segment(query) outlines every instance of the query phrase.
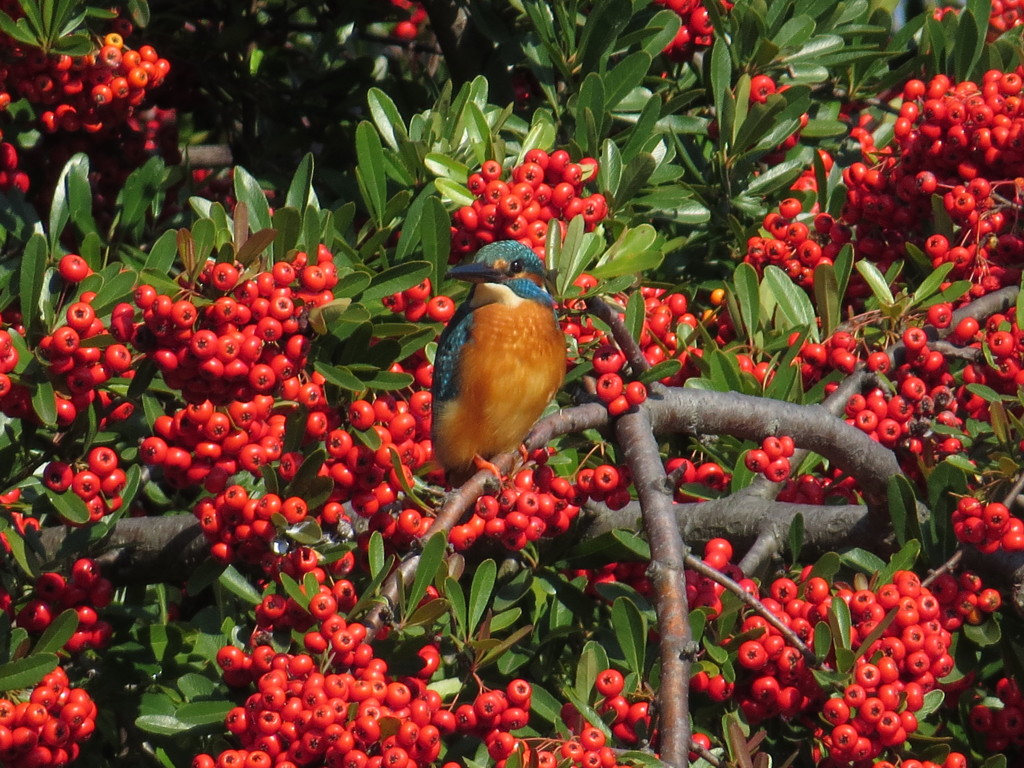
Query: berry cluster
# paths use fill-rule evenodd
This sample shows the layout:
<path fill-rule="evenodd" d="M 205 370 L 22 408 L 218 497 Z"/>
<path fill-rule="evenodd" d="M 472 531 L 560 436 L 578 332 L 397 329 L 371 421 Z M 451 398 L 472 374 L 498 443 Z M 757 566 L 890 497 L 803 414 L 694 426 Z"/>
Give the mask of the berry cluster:
<path fill-rule="evenodd" d="M 882 271 L 905 252 L 906 242 L 923 248 L 934 264 L 953 263 L 950 278 L 971 280 L 971 296 L 979 296 L 1021 279 L 1015 254 L 1019 252 L 1021 238 L 1013 212 L 1020 193 L 1014 181 L 1024 169 L 1024 160 L 1016 146 L 1016 136 L 1024 122 L 1020 107 L 1024 79 L 1019 72 L 986 71 L 981 82 L 954 83 L 941 74 L 926 83 L 913 79 L 904 86 L 900 116 L 894 124 L 895 144 L 885 150 L 866 148 L 865 157 L 879 160 L 853 164 L 842 173 L 849 190 L 842 214 L 843 222 L 856 227 L 856 252 L 878 263 Z M 926 224 L 932 220 L 931 197 L 940 194 L 946 212 L 956 228 L 951 239 L 933 236 Z"/>
<path fill-rule="evenodd" d="M 272 413 L 276 395 L 308 408 L 306 436 L 320 439 L 331 429 L 320 376 L 304 372 L 310 341 L 304 333 L 304 319 L 310 308 L 330 301 L 337 280 L 331 253 L 321 246 L 314 262 L 303 252 L 247 279 L 234 263 L 207 264 L 194 282 L 182 278 L 183 285 L 194 297 L 175 300 L 145 284 L 135 290 L 135 306 L 142 310 L 142 324 L 132 323 L 132 306 L 124 304 L 127 324 L 117 331 L 157 364 L 168 386 L 180 391 L 189 405 L 170 415 L 158 418 L 153 425 L 157 434 L 142 444 L 143 461 L 162 466 L 171 482 L 179 485 L 209 482 L 213 491 L 223 489 L 223 482 L 240 468 L 257 474 L 262 465 L 280 456 L 285 415 Z"/>
<path fill-rule="evenodd" d="M 1024 14 L 1022 10 L 1020 0 L 993 0 L 990 11 L 987 38 L 990 42 L 998 37 L 1005 31 L 1024 24 Z"/>
<path fill-rule="evenodd" d="M 612 736 L 620 743 L 630 745 L 653 740 L 656 736 L 656 731 L 652 731 L 651 707 L 648 701 L 637 697 L 624 695 L 625 678 L 618 670 L 611 668 L 598 672 L 594 684 L 594 690 L 600 697 L 595 703 L 595 708 L 606 720 Z M 606 749 L 606 737 L 601 730 L 587 723 L 573 704 L 565 703 L 561 710 L 561 718 L 573 731 L 576 738 L 562 743 L 560 750 L 561 756 L 583 766 L 602 764 L 609 758 L 601 758 L 600 751 Z M 586 756 L 586 752 L 598 752 L 599 763 Z"/>
<path fill-rule="evenodd" d="M 98 565 L 92 559 L 82 558 L 73 563 L 70 582 L 58 572 L 46 572 L 37 577 L 29 600 L 14 614 L 17 625 L 34 634 L 41 634 L 59 614 L 68 609 L 74 609 L 78 618 L 77 628 L 64 646 L 65 650 L 74 655 L 86 649 L 100 650 L 106 647 L 112 634 L 112 626 L 106 621 L 98 618 L 97 612 L 110 604 L 114 591 L 112 583 L 101 575 Z"/>
<path fill-rule="evenodd" d="M 499 766 L 521 745 L 510 732 L 528 725 L 532 688 L 525 680 L 513 680 L 502 690 L 481 690 L 472 701 L 445 709 L 440 695 L 424 684 L 439 667 L 441 655 L 433 644 L 424 645 L 417 654 L 415 674 L 398 677 L 389 674 L 387 662 L 375 656 L 363 624 L 348 621 L 336 612 L 350 609 L 356 598 L 349 582 L 338 582 L 312 600 L 303 641 L 308 653 L 277 652 L 268 644 L 257 645 L 250 654 L 232 645 L 221 647 L 216 657 L 226 683 L 237 688 L 256 687 L 243 704 L 228 712 L 225 726 L 240 741 L 240 749 L 223 750 L 217 757 L 202 753 L 192 762 L 195 768 L 250 765 L 265 766 L 365 766 L 369 768 L 414 768 L 436 762 L 444 746 L 443 737 L 454 735 L 479 737 Z M 268 607 L 285 617 L 284 599 Z M 274 620 L 266 627 L 299 626 Z M 266 598 L 261 611 L 268 611 Z"/>
<path fill-rule="evenodd" d="M 390 0 L 391 5 L 407 17 L 395 23 L 392 32 L 398 38 L 404 40 L 413 40 L 418 37 L 427 20 L 427 13 L 421 2 L 417 0 Z"/>
<path fill-rule="evenodd" d="M 255 683 L 256 689 L 242 705 L 231 710 L 225 719 L 226 728 L 240 741 L 241 750 L 226 750 L 218 756 L 198 755 L 193 762 L 194 768 L 211 768 L 222 765 L 331 766 L 356 765 L 406 767 L 432 763 L 441 751 L 441 735 L 456 730 L 455 716 L 441 708 L 441 696 L 425 687 L 420 677 L 391 678 L 386 662 L 374 656 L 372 647 L 362 641 L 366 628 L 335 615 L 321 622 L 319 632 L 336 654 L 324 673 L 310 654 L 278 653 L 268 645 L 257 646 L 250 655 L 234 646 L 224 646 L 216 656 L 228 683 L 237 686 Z M 381 727 L 392 720 L 399 726 L 395 729 Z"/>
<path fill-rule="evenodd" d="M 723 612 L 722 598 L 726 589 L 719 583 L 690 569 L 684 571 L 687 600 L 691 609 L 704 608 L 709 618 L 716 618 Z M 755 582 L 745 577 L 741 569 L 733 563 L 733 548 L 730 542 L 723 538 L 712 538 L 705 544 L 702 559 L 707 565 L 720 571 L 738 583 L 741 587 L 749 592 L 756 594 L 758 588 Z"/>
<path fill-rule="evenodd" d="M 61 382 L 71 396 L 68 398 L 59 398 L 57 406 L 58 425 L 69 426 L 82 407 L 92 402 L 98 389 L 110 379 L 119 377 L 130 378 L 134 375 L 132 353 L 122 342 L 103 347 L 88 341 L 106 333 L 125 315 L 126 304 L 114 310 L 109 329 L 97 316 L 92 304 L 96 297 L 96 292 L 86 291 L 65 310 L 65 323 L 43 338 L 38 345 L 38 353 L 48 364 L 50 377 Z M 71 254 L 63 259 L 81 258 Z"/>
<path fill-rule="evenodd" d="M 737 631 L 737 663 L 743 671 L 734 683 L 703 670 L 696 673 L 690 687 L 716 701 L 735 698 L 751 724 L 779 715 L 803 719 L 814 729 L 826 766 L 879 758 L 888 750 L 899 750 L 917 729 L 916 713 L 924 704 L 924 698 L 955 666 L 950 652 L 951 634 L 966 621 L 977 621 L 990 606 L 981 607 L 981 581 L 971 574 L 942 575 L 929 590 L 912 571 L 897 571 L 892 582 L 873 589 L 834 585 L 812 574 L 808 566 L 798 582 L 783 576 L 773 581 L 761 603 L 808 645 L 813 645 L 815 625 L 828 619 L 834 601 L 841 600 L 848 606 L 852 622 L 847 647 L 855 648 L 870 636 L 876 639 L 854 661 L 844 688 L 830 695 L 819 686 L 800 651 L 760 614 L 746 615 Z M 811 713 L 820 713 L 821 721 L 810 720 Z M 895 612 L 891 622 L 884 621 L 890 612 Z"/>
<path fill-rule="evenodd" d="M 23 387 L 16 386 L 10 375 L 18 367 L 19 355 L 9 331 L 0 327 L 0 412 L 16 415 L 22 415 L 25 411 L 25 399 L 28 391 Z"/>
<path fill-rule="evenodd" d="M 65 670 L 58 666 L 22 697 L 0 698 L 0 762 L 9 768 L 30 768 L 38 766 L 64 766 L 78 757 L 82 743 L 90 738 L 95 729 L 95 719 L 98 713 L 94 702 L 84 689 L 71 687 Z"/>
<path fill-rule="evenodd" d="M 538 148 L 526 152 L 523 163 L 512 168 L 507 179 L 503 179 L 504 171 L 501 163 L 495 160 L 484 161 L 479 171 L 470 175 L 466 187 L 476 198 L 471 205 L 458 209 L 453 216 L 452 237 L 452 260 L 456 260 L 495 240 L 514 239 L 531 248 L 543 259 L 548 228 L 554 223 L 563 229 L 571 218 L 582 216 L 589 232 L 607 216 L 608 208 L 606 198 L 598 192 L 582 197 L 584 184 L 596 177 L 599 165 L 592 157 L 573 162 L 565 149 L 549 153 Z"/>
<path fill-rule="evenodd" d="M 305 573 L 313 573 L 319 584 L 318 590 L 306 607 L 291 597 L 274 592 L 267 594 L 255 609 L 256 627 L 254 638 L 263 637 L 263 633 L 271 633 L 280 629 L 293 629 L 304 633 L 304 646 L 307 653 L 315 654 L 326 652 L 330 646 L 331 638 L 318 631 L 310 631 L 318 621 L 324 621 L 339 611 L 346 613 L 356 604 L 358 598 L 354 585 L 346 579 L 337 579 L 329 586 L 325 583 L 326 575 L 319 565 L 316 553 L 308 548 L 297 548 L 289 558 L 281 561 L 281 571 L 299 579 Z"/>
<path fill-rule="evenodd" d="M 793 197 L 781 201 L 777 212 L 770 212 L 764 217 L 763 226 L 768 236 L 754 236 L 748 239 L 744 260 L 762 274 L 765 266 L 770 264 L 779 267 L 796 283 L 809 291 L 813 288 L 813 272 L 818 265 L 832 263 L 844 244 L 851 240 L 850 229 L 826 213 L 804 216 L 809 222 L 801 220 L 804 205 L 800 199 Z"/>
<path fill-rule="evenodd" d="M 348 408 L 348 425 L 352 432 L 337 428 L 327 435 L 328 473 L 335 482 L 336 496 L 331 500 L 350 501 L 352 508 L 359 516 L 369 518 L 371 530 L 380 530 L 385 537 L 395 532 L 395 521 L 390 508 L 405 485 L 412 481 L 412 473 L 428 464 L 434 455 L 430 437 L 432 421 L 432 394 L 424 389 L 412 393 L 407 400 L 389 394 L 377 396 L 372 402 L 364 399 L 354 400 Z M 360 433 L 374 433 L 378 447 L 374 449 L 358 438 Z M 395 471 L 396 456 L 401 469 L 402 477 Z M 423 374 L 432 374 L 431 370 L 423 370 Z M 430 386 L 427 380 L 422 386 Z"/>
<path fill-rule="evenodd" d="M 137 50 L 126 49 L 123 34 L 112 32 L 105 36 L 97 53 L 84 56 L 48 55 L 37 49 L 13 45 L 9 37 L 3 40 L 8 53 L 4 79 L 0 86 L 0 100 L 14 100 L 21 98 L 46 108 L 38 115 L 42 128 L 51 133 L 59 130 L 71 132 L 83 131 L 95 133 L 124 121 L 145 99 L 149 90 L 160 86 L 170 70 L 170 63 L 159 55 L 151 45 L 143 45 Z M 4 3 L 9 14 L 18 3 Z"/>
<path fill-rule="evenodd" d="M 690 61 L 697 50 L 709 47 L 713 43 L 714 28 L 703 0 L 653 0 L 654 4 L 673 10 L 680 18 L 682 23 L 674 38 L 665 48 L 663 52 L 673 61 L 682 62 Z M 725 12 L 732 8 L 733 2 L 725 0 L 718 5 Z"/>
<path fill-rule="evenodd" d="M 258 498 L 251 498 L 247 490 L 240 485 L 231 485 L 215 496 L 201 499 L 194 508 L 194 512 L 206 537 L 212 544 L 210 552 L 212 557 L 224 563 L 229 563 L 238 560 L 249 563 L 261 563 L 270 550 L 270 543 L 282 533 L 279 528 L 300 524 L 307 519 L 308 507 L 305 500 L 297 496 L 282 498 L 276 494 L 268 493 Z"/>
<path fill-rule="evenodd" d="M 783 482 L 789 477 L 791 470 L 789 459 L 795 451 L 795 445 L 791 437 L 785 435 L 778 437 L 770 436 L 763 439 L 761 447 L 748 450 L 744 457 L 745 466 L 752 472 L 763 474 L 766 479 L 775 482 Z"/>
<path fill-rule="evenodd" d="M 465 523 L 455 526 L 448 538 L 457 551 L 467 549 L 481 536 L 500 541 L 507 549 L 515 551 L 544 536 L 558 535 L 566 531 L 579 512 L 579 500 L 577 490 L 566 478 L 557 476 L 549 466 L 542 464 L 534 468 L 521 469 L 515 476 L 511 485 L 505 488 L 496 496 L 484 495 L 477 500 L 474 514 Z M 546 462 L 547 454 L 539 451 L 536 459 Z"/>
<path fill-rule="evenodd" d="M 17 149 L 13 144 L 6 142 L 0 142 L 0 191 L 7 192 L 13 189 L 17 189 L 24 193 L 28 191 L 29 185 L 29 176 L 19 168 L 19 159 Z"/>
<path fill-rule="evenodd" d="M 821 505 L 833 500 L 853 504 L 860 503 L 855 479 L 835 468 L 829 476 L 818 476 L 807 474 L 788 479 L 777 497 L 779 501 L 817 505 Z"/>
<path fill-rule="evenodd" d="M 626 362 L 625 357 L 618 348 L 610 344 L 603 344 L 595 350 L 592 360 L 594 371 L 598 376 L 596 387 L 598 398 L 606 404 L 611 415 L 616 416 L 628 410 L 631 406 L 638 405 L 647 399 L 647 388 L 641 381 L 624 382 L 621 373 Z"/>
<path fill-rule="evenodd" d="M 670 293 L 664 289 L 645 286 L 640 289 L 644 302 L 644 320 L 638 340 L 647 362 L 652 366 L 674 357 L 683 363 L 682 370 L 660 380 L 667 385 L 680 385 L 688 378 L 699 373 L 690 359 L 691 354 L 699 356 L 701 351 L 684 343 L 698 326 L 698 319 L 689 310 L 689 302 L 684 294 Z M 624 382 L 622 371 L 625 366 L 625 356 L 609 340 L 605 333 L 594 326 L 591 315 L 581 313 L 580 300 L 572 299 L 565 303 L 565 313 L 560 322 L 562 329 L 580 355 L 569 358 L 576 364 L 584 359 L 591 361 L 595 375 L 599 377 L 606 373 L 616 374 L 623 389 L 618 393 L 614 376 L 597 385 L 597 395 L 612 408 L 611 403 L 617 401 L 616 410 L 624 405 L 619 396 L 626 397 L 625 407 L 643 401 L 646 397 L 646 388 L 639 382 Z M 584 294 L 596 287 L 599 282 L 592 276 L 584 272 L 573 284 Z M 631 395 L 628 387 L 634 385 Z M 615 395 L 606 400 L 614 391 Z"/>
<path fill-rule="evenodd" d="M 408 321 L 417 322 L 425 318 L 434 322 L 448 322 L 455 313 L 455 302 L 449 297 L 442 294 L 431 296 L 432 288 L 429 278 L 425 278 L 418 285 L 400 292 L 382 298 L 383 304 L 396 314 L 401 313 Z"/>
<path fill-rule="evenodd" d="M 995 754 L 1004 753 L 1012 746 L 1018 750 L 1024 745 L 1024 699 L 1017 681 L 1013 678 L 1001 677 L 994 686 L 995 702 L 990 695 L 970 708 L 967 719 L 967 724 L 971 730 L 983 737 L 986 750 Z"/>
<path fill-rule="evenodd" d="M 98 446 L 90 450 L 86 460 L 86 464 L 77 470 L 72 465 L 62 461 L 51 461 L 44 470 L 43 482 L 51 490 L 57 493 L 63 493 L 69 490 L 85 502 L 90 514 L 90 522 L 96 522 L 109 513 L 118 510 L 122 504 L 121 494 L 127 483 L 127 476 L 124 470 L 120 467 L 118 454 L 110 447 Z"/>
<path fill-rule="evenodd" d="M 989 553 L 1001 549 L 1008 552 L 1024 550 L 1024 521 L 1010 513 L 1009 509 L 1002 503 L 994 502 L 984 504 L 978 500 L 970 497 L 960 498 L 951 518 L 954 533 L 958 540 L 974 545 L 980 552 Z"/>
<path fill-rule="evenodd" d="M 721 492 L 727 489 L 732 478 L 731 474 L 726 472 L 719 463 L 711 461 L 696 463 L 686 458 L 677 457 L 666 461 L 666 471 L 675 485 L 674 500 L 681 503 L 705 500 L 707 491 Z"/>

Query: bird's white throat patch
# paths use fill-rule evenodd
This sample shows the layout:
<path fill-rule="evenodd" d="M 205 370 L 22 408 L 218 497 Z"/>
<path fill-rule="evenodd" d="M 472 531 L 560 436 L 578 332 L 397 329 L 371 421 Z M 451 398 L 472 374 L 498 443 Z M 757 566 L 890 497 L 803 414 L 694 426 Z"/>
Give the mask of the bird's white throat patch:
<path fill-rule="evenodd" d="M 481 283 L 476 285 L 470 305 L 475 308 L 491 304 L 500 304 L 511 307 L 521 306 L 526 300 L 519 296 L 508 286 L 498 283 Z"/>

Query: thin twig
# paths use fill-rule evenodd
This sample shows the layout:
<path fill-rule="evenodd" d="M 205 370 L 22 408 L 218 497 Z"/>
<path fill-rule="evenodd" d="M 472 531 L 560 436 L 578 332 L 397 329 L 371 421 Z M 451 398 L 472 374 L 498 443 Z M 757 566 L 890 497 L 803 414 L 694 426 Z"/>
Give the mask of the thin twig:
<path fill-rule="evenodd" d="M 762 617 L 781 634 L 789 645 L 798 649 L 810 668 L 817 668 L 821 663 L 812 650 L 802 641 L 798 635 L 771 611 L 759 600 L 748 592 L 738 583 L 717 569 L 710 566 L 695 555 L 687 554 L 684 561 L 686 566 L 717 583 L 733 594 Z"/>
<path fill-rule="evenodd" d="M 937 568 L 931 571 L 926 578 L 922 580 L 922 587 L 930 587 L 939 577 L 945 573 L 950 572 L 959 564 L 963 557 L 964 551 L 962 547 L 958 547 L 954 553 L 941 565 Z"/>
<path fill-rule="evenodd" d="M 626 327 L 618 311 L 608 303 L 598 296 L 592 296 L 585 300 L 587 310 L 608 325 L 615 341 L 625 355 L 634 376 L 637 376 L 649 369 L 650 365 L 637 342 Z"/>

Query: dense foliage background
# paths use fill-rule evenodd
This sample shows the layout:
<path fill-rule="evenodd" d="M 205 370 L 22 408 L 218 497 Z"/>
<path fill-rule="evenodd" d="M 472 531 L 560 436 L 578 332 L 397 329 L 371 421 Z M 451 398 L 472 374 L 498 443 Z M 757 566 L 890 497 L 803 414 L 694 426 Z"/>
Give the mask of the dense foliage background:
<path fill-rule="evenodd" d="M 883 0 L 580 0 L 190 3 L 0 0 L 0 538 L 0 764 L 14 768 L 48 765 L 403 768 L 607 768 L 642 766 L 1015 766 L 1023 758 L 1024 566 L 1024 301 L 1019 290 L 1024 254 L 1024 72 L 1017 0 L 934 8 Z M 432 460 L 430 387 L 438 335 L 466 291 L 446 269 L 500 239 L 518 239 L 546 259 L 567 345 L 565 387 L 525 441 L 530 460 L 500 455 L 501 482 L 485 471 L 454 489 Z"/>

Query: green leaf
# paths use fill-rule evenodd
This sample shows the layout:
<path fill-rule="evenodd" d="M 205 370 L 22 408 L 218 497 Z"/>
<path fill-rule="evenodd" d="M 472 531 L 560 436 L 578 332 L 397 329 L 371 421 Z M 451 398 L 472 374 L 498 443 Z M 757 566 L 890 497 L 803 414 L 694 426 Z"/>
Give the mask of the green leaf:
<path fill-rule="evenodd" d="M 40 379 L 36 381 L 35 388 L 31 399 L 34 412 L 43 424 L 49 426 L 55 426 L 57 417 L 55 393 L 52 383 L 47 379 Z"/>
<path fill-rule="evenodd" d="M 459 206 L 467 206 L 472 204 L 476 199 L 463 184 L 459 184 L 444 178 L 437 178 L 434 182 L 435 186 L 442 195 L 453 203 Z"/>
<path fill-rule="evenodd" d="M 992 646 L 998 644 L 1002 637 L 1000 625 L 994 614 L 980 624 L 975 625 L 966 622 L 963 626 L 964 633 L 971 642 L 980 647 Z"/>
<path fill-rule="evenodd" d="M 61 235 L 71 216 L 72 209 L 71 192 L 71 181 L 73 176 L 87 175 L 89 166 L 88 157 L 81 152 L 73 156 L 64 166 L 56 183 L 51 201 L 49 224 L 50 252 L 57 255 Z M 88 207 L 91 209 L 91 200 Z"/>
<path fill-rule="evenodd" d="M 888 479 L 887 492 L 889 511 L 895 535 L 900 546 L 904 546 L 909 540 L 921 540 L 921 530 L 917 512 L 916 499 L 913 488 L 907 478 L 902 475 L 894 475 Z"/>
<path fill-rule="evenodd" d="M 1024 289 L 1018 290 L 1015 302 L 1015 318 L 1018 328 L 1024 327 L 1023 322 L 1024 324 Z"/>
<path fill-rule="evenodd" d="M 408 141 L 408 134 L 400 113 L 393 101 L 385 92 L 375 87 L 368 90 L 367 100 L 371 116 L 378 131 L 388 146 L 395 150 L 399 149 L 400 142 Z"/>
<path fill-rule="evenodd" d="M 46 653 L 56 653 L 62 650 L 64 646 L 77 629 L 79 622 L 78 615 L 75 609 L 69 608 L 58 615 L 46 629 L 33 648 L 33 654 Z"/>
<path fill-rule="evenodd" d="M 422 221 L 420 233 L 424 258 L 433 265 L 433 285 L 440 285 L 448 265 L 448 261 L 451 250 L 451 236 L 450 217 L 439 199 L 432 195 L 427 200 Z"/>
<path fill-rule="evenodd" d="M 46 488 L 46 497 L 64 521 L 73 525 L 83 525 L 90 521 L 90 511 L 81 497 L 69 491 L 59 493 Z"/>
<path fill-rule="evenodd" d="M 215 684 L 208 678 L 196 673 L 186 673 L 179 678 L 177 682 L 177 688 L 187 700 L 194 700 L 211 696 L 216 689 Z"/>
<path fill-rule="evenodd" d="M 441 179 L 448 179 L 461 185 L 465 185 L 470 174 L 469 166 L 442 153 L 428 153 L 424 158 L 425 167 Z M 462 188 L 462 193 L 469 196 L 471 200 L 474 199 L 468 189 Z"/>
<path fill-rule="evenodd" d="M 864 260 L 860 260 L 856 262 L 855 267 L 868 285 L 874 296 L 882 306 L 889 306 L 894 305 L 895 301 L 885 277 L 875 265 L 868 261 Z"/>
<path fill-rule="evenodd" d="M 623 596 L 615 600 L 612 607 L 612 627 L 624 655 L 624 659 L 629 670 L 642 679 L 644 674 L 645 654 L 647 639 L 647 623 L 646 618 L 637 607 L 634 602 Z"/>
<path fill-rule="evenodd" d="M 885 562 L 875 554 L 867 550 L 858 548 L 845 551 L 841 556 L 844 563 L 868 575 L 872 575 L 881 571 L 885 566 Z"/>
<path fill-rule="evenodd" d="M 314 160 L 312 154 L 307 153 L 300 162 L 293 176 L 286 194 L 284 207 L 296 211 L 304 211 L 308 205 L 315 203 L 315 195 L 313 191 L 312 182 L 314 170 Z M 273 226 L 277 227 L 276 222 L 271 222 Z"/>
<path fill-rule="evenodd" d="M 133 270 L 125 269 L 104 280 L 92 303 L 96 315 L 102 317 L 119 303 L 129 300 L 131 294 L 139 280 L 139 276 Z"/>
<path fill-rule="evenodd" d="M 20 689 L 30 688 L 43 679 L 44 676 L 55 669 L 58 663 L 57 656 L 53 653 L 43 652 L 45 653 L 34 653 L 30 656 L 0 665 L 0 691 L 10 691 Z"/>
<path fill-rule="evenodd" d="M 245 576 L 240 573 L 233 565 L 229 565 L 217 576 L 217 581 L 221 586 L 247 603 L 254 606 L 262 602 L 262 595 Z"/>
<path fill-rule="evenodd" d="M 41 306 L 47 256 L 47 243 L 44 235 L 37 232 L 32 235 L 25 246 L 19 268 L 19 281 L 18 285 L 21 308 L 26 329 L 26 338 L 33 343 L 44 333 L 42 321 Z"/>
<path fill-rule="evenodd" d="M 782 63 L 793 64 L 806 59 L 815 60 L 829 53 L 841 50 L 845 44 L 843 38 L 837 35 L 826 34 L 817 36 L 811 39 L 796 52 L 787 56 L 782 57 Z"/>
<path fill-rule="evenodd" d="M 851 634 L 852 620 L 849 607 L 844 600 L 832 600 L 829 609 L 829 623 L 837 648 L 851 649 Z"/>
<path fill-rule="evenodd" d="M 222 724 L 226 715 L 235 705 L 230 701 L 202 701 L 183 704 L 176 712 L 176 718 L 189 728 L 193 728 L 215 724 Z"/>
<path fill-rule="evenodd" d="M 719 129 L 722 136 L 731 139 L 734 135 L 734 126 L 726 114 L 732 110 L 726 106 L 732 101 L 731 85 L 732 65 L 729 47 L 725 45 L 716 45 L 711 48 L 710 77 L 710 83 L 715 109 L 719 122 Z"/>
<path fill-rule="evenodd" d="M 816 324 L 816 317 L 814 310 L 806 293 L 792 282 L 785 272 L 773 265 L 767 265 L 764 270 L 765 284 L 761 285 L 763 290 L 766 284 L 782 313 L 792 326 L 800 328 L 813 328 Z"/>
<path fill-rule="evenodd" d="M 620 60 L 604 75 L 605 105 L 605 110 L 614 110 L 625 97 L 629 93 L 643 82 L 643 78 L 650 68 L 652 60 L 650 55 L 642 51 L 637 51 Z"/>
<path fill-rule="evenodd" d="M 822 263 L 815 267 L 813 277 L 813 288 L 816 305 L 822 321 L 821 333 L 826 338 L 831 335 L 842 319 L 841 297 L 838 286 L 838 281 L 835 268 L 833 264 Z"/>
<path fill-rule="evenodd" d="M 383 537 L 379 531 L 374 531 L 370 537 L 367 553 L 367 558 L 371 575 L 378 576 L 383 573 L 385 565 L 385 554 Z"/>
<path fill-rule="evenodd" d="M 465 595 L 458 581 L 450 577 L 446 577 L 444 584 L 443 598 L 447 599 L 452 608 L 452 614 L 455 619 L 459 636 L 466 639 L 469 634 L 467 627 L 467 609 Z"/>
<path fill-rule="evenodd" d="M 481 620 L 491 599 L 496 579 L 497 571 L 496 563 L 492 559 L 488 559 L 479 564 L 471 584 L 467 616 L 467 632 L 473 633 Z"/>
<path fill-rule="evenodd" d="M 268 200 L 261 184 L 245 169 L 240 166 L 235 166 L 233 170 L 233 183 L 236 200 L 245 203 L 250 220 L 250 228 L 253 232 L 270 229 L 272 217 Z"/>
<path fill-rule="evenodd" d="M 136 717 L 135 725 L 141 730 L 150 733 L 167 736 L 172 736 L 188 730 L 189 726 L 181 722 L 174 715 L 148 714 Z"/>
<path fill-rule="evenodd" d="M 774 165 L 754 178 L 747 186 L 745 191 L 748 196 L 761 196 L 773 193 L 789 185 L 806 168 L 806 162 L 801 158 L 795 158 Z"/>
<path fill-rule="evenodd" d="M 581 35 L 577 55 L 581 61 L 582 71 L 593 72 L 604 69 L 607 65 L 608 59 L 619 34 L 630 20 L 632 13 L 631 4 L 625 0 L 606 0 L 592 7 Z"/>
<path fill-rule="evenodd" d="M 595 266 L 590 270 L 594 276 L 600 279 L 606 279 L 626 274 L 637 274 L 656 269 L 662 263 L 663 255 L 654 246 L 658 238 L 658 232 L 649 224 L 641 224 L 636 227 L 624 229 L 614 243 L 608 248 Z"/>
<path fill-rule="evenodd" d="M 373 276 L 370 284 L 363 292 L 362 301 L 367 304 L 378 301 L 389 295 L 408 289 L 416 285 L 431 274 L 433 266 L 425 261 L 409 261 L 389 268 Z"/>
<path fill-rule="evenodd" d="M 636 379 L 642 383 L 647 384 L 674 376 L 682 367 L 682 363 L 677 359 L 670 359 L 658 363 L 642 373 Z"/>
<path fill-rule="evenodd" d="M 386 202 L 386 180 L 384 170 L 384 156 L 379 134 L 368 121 L 361 121 L 356 130 L 357 177 L 363 198 L 371 215 L 378 227 L 382 227 L 386 223 L 382 220 Z"/>
<path fill-rule="evenodd" d="M 897 570 L 912 570 L 921 552 L 921 545 L 919 539 L 911 539 L 896 552 L 890 559 L 884 568 L 877 572 L 875 580 L 877 584 L 884 584 L 890 581 Z"/>
<path fill-rule="evenodd" d="M 430 535 L 420 555 L 420 560 L 411 586 L 407 594 L 407 604 L 409 610 L 415 610 L 426 593 L 427 588 L 433 581 L 444 558 L 447 541 L 444 532 L 440 531 Z"/>
<path fill-rule="evenodd" d="M 752 338 L 759 328 L 760 306 L 758 276 L 753 266 L 744 262 L 739 264 L 734 271 L 733 277 L 734 293 L 739 309 L 739 318 L 747 332 L 748 338 Z"/>
<path fill-rule="evenodd" d="M 624 324 L 633 339 L 639 339 L 643 325 L 645 312 L 644 309 L 644 297 L 640 291 L 635 291 L 628 300 L 624 317 Z"/>

